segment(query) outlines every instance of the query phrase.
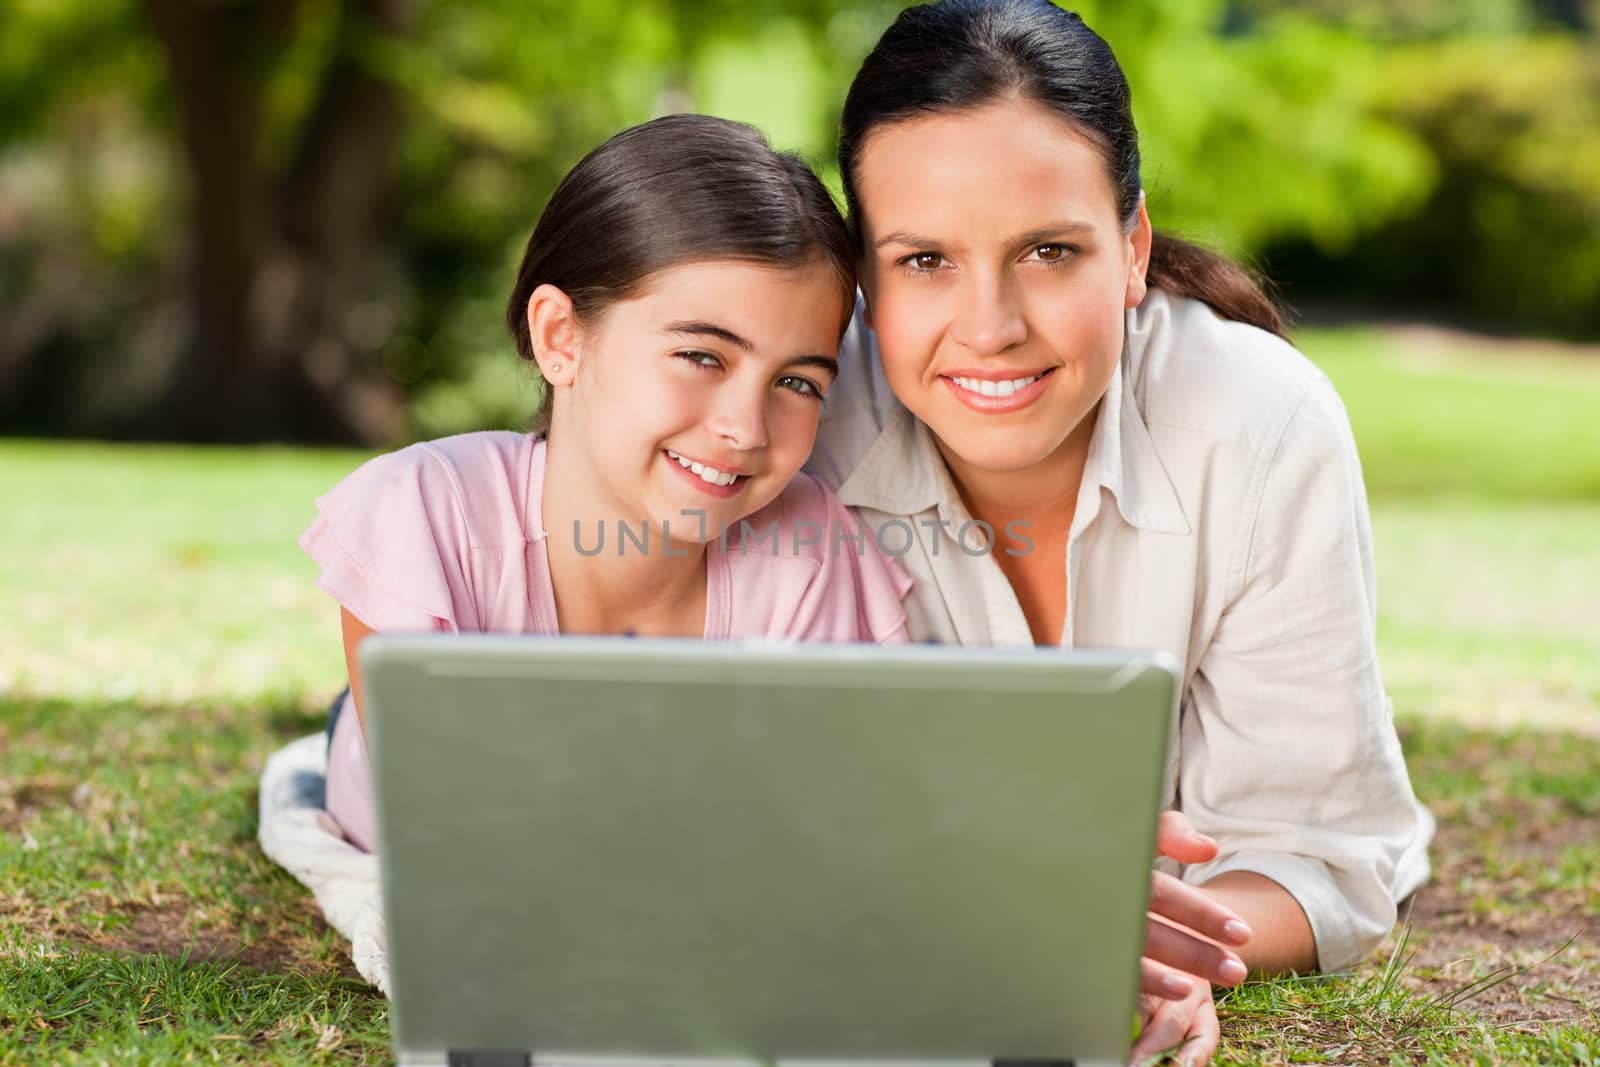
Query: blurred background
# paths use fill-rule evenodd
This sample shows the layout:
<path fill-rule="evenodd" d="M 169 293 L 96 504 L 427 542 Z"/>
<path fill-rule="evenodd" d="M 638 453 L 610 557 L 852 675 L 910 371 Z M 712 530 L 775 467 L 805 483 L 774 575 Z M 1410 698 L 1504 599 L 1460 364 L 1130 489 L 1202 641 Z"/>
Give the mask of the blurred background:
<path fill-rule="evenodd" d="M 0 436 L 385 445 L 459 430 L 524 425 L 535 398 L 500 324 L 516 258 L 555 181 L 586 151 L 617 129 L 667 111 L 698 110 L 754 122 L 780 147 L 803 151 L 837 188 L 832 145 L 845 86 L 859 61 L 900 4 L 846 0 L 9 0 L 0 33 Z M 1155 224 L 1244 257 L 1271 274 L 1303 323 L 1426 322 L 1502 336 L 1600 340 L 1600 0 L 1085 0 L 1077 8 L 1113 46 L 1132 80 Z"/>

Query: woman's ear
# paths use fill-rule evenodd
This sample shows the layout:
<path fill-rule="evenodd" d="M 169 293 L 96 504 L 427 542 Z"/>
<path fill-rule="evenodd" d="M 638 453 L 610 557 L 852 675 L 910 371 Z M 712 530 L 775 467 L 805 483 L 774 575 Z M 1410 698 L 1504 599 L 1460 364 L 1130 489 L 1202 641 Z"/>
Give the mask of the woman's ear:
<path fill-rule="evenodd" d="M 580 331 L 571 297 L 554 285 L 544 284 L 537 287 L 530 296 L 527 307 L 527 316 L 532 352 L 541 375 L 550 386 L 569 386 L 575 379 L 580 348 L 579 339 Z"/>
<path fill-rule="evenodd" d="M 1153 240 L 1153 229 L 1146 210 L 1145 196 L 1141 191 L 1138 202 L 1136 223 L 1128 236 L 1131 252 L 1125 297 L 1125 308 L 1132 308 L 1139 305 L 1148 291 L 1147 276 Z"/>

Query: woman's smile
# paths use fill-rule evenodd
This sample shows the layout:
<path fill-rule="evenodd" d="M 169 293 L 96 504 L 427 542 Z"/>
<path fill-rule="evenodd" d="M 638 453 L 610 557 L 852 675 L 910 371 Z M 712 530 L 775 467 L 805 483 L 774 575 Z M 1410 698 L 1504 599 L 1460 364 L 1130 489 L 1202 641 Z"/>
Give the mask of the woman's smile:
<path fill-rule="evenodd" d="M 1010 413 L 1027 407 L 1044 395 L 1052 383 L 1054 367 L 1029 372 L 961 369 L 940 375 L 940 380 L 957 400 L 972 410 L 985 414 Z"/>

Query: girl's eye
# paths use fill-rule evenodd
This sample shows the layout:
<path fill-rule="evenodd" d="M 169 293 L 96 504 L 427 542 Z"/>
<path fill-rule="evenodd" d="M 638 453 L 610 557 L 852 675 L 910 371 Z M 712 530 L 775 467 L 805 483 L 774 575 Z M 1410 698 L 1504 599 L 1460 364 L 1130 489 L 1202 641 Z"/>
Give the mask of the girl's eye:
<path fill-rule="evenodd" d="M 945 263 L 945 258 L 942 254 L 934 252 L 920 252 L 903 258 L 899 263 L 910 267 L 917 272 L 930 272 L 936 270 Z"/>
<path fill-rule="evenodd" d="M 1057 263 L 1067 259 L 1075 249 L 1063 244 L 1044 244 L 1034 248 L 1033 253 L 1040 261 L 1048 263 Z"/>
<path fill-rule="evenodd" d="M 674 352 L 675 357 L 682 359 L 704 369 L 712 369 L 719 365 L 718 357 L 706 352 L 693 350 Z"/>
<path fill-rule="evenodd" d="M 779 383 L 782 387 L 799 393 L 803 395 L 815 397 L 820 399 L 823 395 L 821 388 L 810 380 L 799 376 L 790 375 L 779 378 Z"/>

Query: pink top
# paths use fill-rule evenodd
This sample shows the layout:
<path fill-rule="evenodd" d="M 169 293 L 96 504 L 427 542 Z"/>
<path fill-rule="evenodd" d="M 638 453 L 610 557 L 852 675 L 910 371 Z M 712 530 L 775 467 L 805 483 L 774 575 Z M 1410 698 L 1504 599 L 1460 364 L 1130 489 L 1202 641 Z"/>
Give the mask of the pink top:
<path fill-rule="evenodd" d="M 298 543 L 322 569 L 318 584 L 376 632 L 484 632 L 559 634 L 541 508 L 545 453 L 543 439 L 508 432 L 479 432 L 425 442 L 372 459 L 316 501 L 319 513 Z M 905 642 L 905 616 L 900 603 L 911 581 L 876 545 L 831 491 L 811 475 L 800 474 L 771 504 L 745 521 L 758 536 L 741 537 L 737 530 L 707 544 L 706 640 L 766 636 L 817 641 Z M 326 806 L 354 844 L 370 852 L 374 846 L 370 769 L 357 718 L 348 698 L 336 725 L 329 755 Z M 616 526 L 607 525 L 605 553 L 618 552 Z M 592 549 L 599 527 L 584 529 L 580 545 Z"/>

